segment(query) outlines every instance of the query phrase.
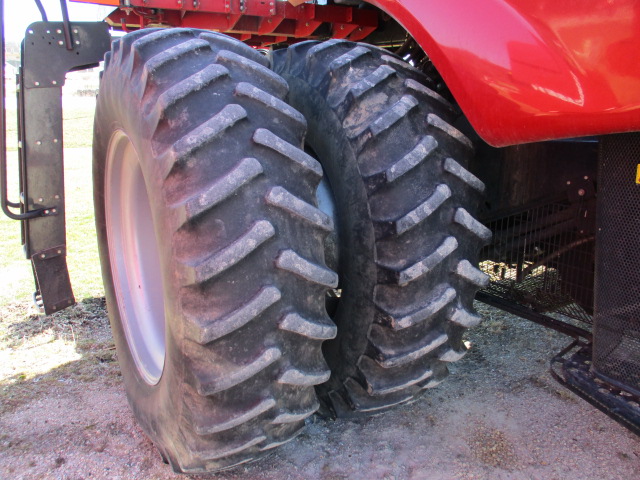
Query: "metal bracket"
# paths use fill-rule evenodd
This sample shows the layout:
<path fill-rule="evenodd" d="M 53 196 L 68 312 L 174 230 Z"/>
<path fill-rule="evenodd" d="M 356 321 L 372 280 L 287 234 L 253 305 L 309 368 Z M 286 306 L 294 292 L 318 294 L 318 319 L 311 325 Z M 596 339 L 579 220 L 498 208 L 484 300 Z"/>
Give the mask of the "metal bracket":
<path fill-rule="evenodd" d="M 80 70 L 97 66 L 102 59 L 104 54 L 110 47 L 110 38 L 107 24 L 103 22 L 70 22 L 71 42 L 72 50 L 66 48 L 64 22 L 35 22 L 28 27 L 23 45 L 24 55 L 22 67 L 24 88 L 43 88 L 60 86 L 64 85 L 66 73 L 76 70 Z"/>
<path fill-rule="evenodd" d="M 38 287 L 35 297 L 37 304 L 42 303 L 42 309 L 44 314 L 50 314 L 63 309 L 75 303 L 66 262 L 66 249 L 65 245 L 60 245 L 34 254 L 31 258 L 36 282 Z"/>
<path fill-rule="evenodd" d="M 62 110 L 62 90 L 67 72 L 97 66 L 110 46 L 110 37 L 107 23 L 100 22 L 72 22 L 67 25 L 63 22 L 35 22 L 28 27 L 22 46 L 22 59 L 19 82 L 18 104 L 21 212 L 31 218 L 22 218 L 23 240 L 26 257 L 31 259 L 37 288 L 36 297 L 40 299 L 46 314 L 52 313 L 73 304 L 74 300 L 66 264 L 66 245 Z"/>

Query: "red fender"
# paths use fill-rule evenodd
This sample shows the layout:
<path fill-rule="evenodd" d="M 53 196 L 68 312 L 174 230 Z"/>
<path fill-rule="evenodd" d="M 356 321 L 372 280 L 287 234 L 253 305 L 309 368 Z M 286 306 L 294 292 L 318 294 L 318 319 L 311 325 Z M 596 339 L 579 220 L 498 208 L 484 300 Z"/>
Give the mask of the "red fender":
<path fill-rule="evenodd" d="M 367 0 L 393 17 L 416 39 L 431 59 L 474 128 L 488 143 L 498 146 L 560 138 L 640 130 L 640 3 L 635 0 L 581 1 L 541 0 Z"/>

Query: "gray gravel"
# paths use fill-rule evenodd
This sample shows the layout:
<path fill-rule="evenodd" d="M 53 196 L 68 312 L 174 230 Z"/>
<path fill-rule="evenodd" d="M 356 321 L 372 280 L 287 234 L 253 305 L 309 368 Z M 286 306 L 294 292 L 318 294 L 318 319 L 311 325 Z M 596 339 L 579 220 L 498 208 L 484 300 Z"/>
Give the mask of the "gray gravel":
<path fill-rule="evenodd" d="M 594 479 L 640 479 L 640 439 L 556 383 L 548 373 L 548 360 L 569 342 L 568 338 L 529 322 L 482 305 L 477 305 L 486 321 L 469 335 L 473 350 L 453 368 L 449 379 L 417 401 L 377 416 L 356 420 L 333 421 L 313 418 L 304 434 L 259 462 L 215 475 L 220 479 L 508 479 Z M 129 410 L 119 379 L 97 377 L 89 381 L 63 378 L 18 408 L 0 413 L 0 479 L 160 479 L 183 478 L 172 473 L 137 426 Z M 96 328 L 106 328 L 105 322 L 96 322 Z"/>

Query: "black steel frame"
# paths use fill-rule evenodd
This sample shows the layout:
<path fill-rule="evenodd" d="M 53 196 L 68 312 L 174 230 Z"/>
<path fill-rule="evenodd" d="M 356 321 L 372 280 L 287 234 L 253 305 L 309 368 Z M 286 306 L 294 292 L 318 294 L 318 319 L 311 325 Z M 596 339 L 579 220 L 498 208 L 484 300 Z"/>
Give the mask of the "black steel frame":
<path fill-rule="evenodd" d="M 592 368 L 592 344 L 586 344 L 579 340 L 575 340 L 555 356 L 550 362 L 550 372 L 553 378 L 565 387 L 584 399 L 610 417 L 636 434 L 640 436 L 640 396 L 614 383 L 602 379 Z"/>
<path fill-rule="evenodd" d="M 543 314 L 521 305 L 515 302 L 506 300 L 501 297 L 489 294 L 483 291 L 476 293 L 476 300 L 495 307 L 552 329 L 569 336 L 577 340 L 582 339 L 590 343 L 593 338 L 591 332 L 587 330 L 563 321 L 558 320 L 548 315 Z"/>

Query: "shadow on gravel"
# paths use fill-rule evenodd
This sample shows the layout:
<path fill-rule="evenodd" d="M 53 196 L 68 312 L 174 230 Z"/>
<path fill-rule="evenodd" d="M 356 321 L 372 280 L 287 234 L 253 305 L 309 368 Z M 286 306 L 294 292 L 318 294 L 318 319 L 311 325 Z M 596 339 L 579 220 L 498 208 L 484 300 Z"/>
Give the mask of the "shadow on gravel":
<path fill-rule="evenodd" d="M 24 313 L 31 310 L 30 306 L 22 305 L 7 309 L 9 314 L 3 312 L 0 327 L 0 414 L 6 414 L 31 401 L 47 395 L 50 390 L 61 388 L 72 384 L 93 382 L 97 379 L 107 383 L 119 384 L 120 378 L 115 348 L 110 333 L 104 298 L 88 298 L 61 312 L 47 316 Z"/>
<path fill-rule="evenodd" d="M 87 298 L 82 300 L 75 305 L 53 315 L 24 314 L 31 310 L 30 305 L 22 304 L 8 307 L 8 313 L 4 313 L 1 322 L 5 323 L 0 335 L 0 344 L 4 348 L 15 348 L 47 330 L 62 336 L 74 335 L 73 327 L 84 329 L 92 328 L 87 322 L 107 320 L 106 303 L 104 297 L 98 298 Z"/>

